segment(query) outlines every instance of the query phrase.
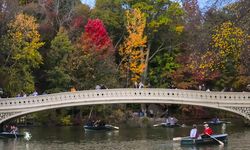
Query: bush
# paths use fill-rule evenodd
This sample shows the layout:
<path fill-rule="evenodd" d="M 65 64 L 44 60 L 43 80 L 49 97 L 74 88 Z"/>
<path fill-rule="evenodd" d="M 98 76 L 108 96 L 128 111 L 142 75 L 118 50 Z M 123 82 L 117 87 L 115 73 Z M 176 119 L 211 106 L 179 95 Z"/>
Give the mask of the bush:
<path fill-rule="evenodd" d="M 72 125 L 71 118 L 71 117 L 72 116 L 68 115 L 62 118 L 61 119 L 61 124 L 64 126 L 68 126 Z"/>

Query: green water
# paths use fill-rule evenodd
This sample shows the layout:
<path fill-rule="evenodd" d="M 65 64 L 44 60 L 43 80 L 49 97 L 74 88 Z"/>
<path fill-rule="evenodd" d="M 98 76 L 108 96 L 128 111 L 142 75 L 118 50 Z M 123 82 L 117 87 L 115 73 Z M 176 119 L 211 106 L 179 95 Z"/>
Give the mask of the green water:
<path fill-rule="evenodd" d="M 149 128 L 137 128 L 133 127 L 121 126 L 119 131 L 91 131 L 85 132 L 82 127 L 36 127 L 21 129 L 23 131 L 25 130 L 30 132 L 32 134 L 32 138 L 30 141 L 26 141 L 23 139 L 0 139 L 0 150 L 217 150 L 221 149 L 232 150 L 250 150 L 250 128 L 246 127 L 235 122 L 227 125 L 224 131 L 221 126 L 216 126 L 212 127 L 215 133 L 221 133 L 225 132 L 229 134 L 228 140 L 228 144 L 223 147 L 216 145 L 212 145 L 195 147 L 184 147 L 180 146 L 179 142 L 172 141 L 173 137 L 187 136 L 191 128 L 192 127 L 174 128 L 153 127 Z M 201 131 L 203 127 L 201 125 L 197 127 Z"/>

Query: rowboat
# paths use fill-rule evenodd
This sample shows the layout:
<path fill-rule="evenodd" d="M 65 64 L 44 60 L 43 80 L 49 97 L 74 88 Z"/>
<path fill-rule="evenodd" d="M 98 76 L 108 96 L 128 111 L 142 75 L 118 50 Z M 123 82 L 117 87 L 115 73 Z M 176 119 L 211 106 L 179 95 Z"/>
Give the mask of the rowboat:
<path fill-rule="evenodd" d="M 207 121 L 209 122 L 205 122 L 203 123 L 208 123 L 210 125 L 217 125 L 228 124 L 232 122 L 222 121 Z"/>
<path fill-rule="evenodd" d="M 155 127 L 165 127 L 170 128 L 181 127 L 181 125 L 177 124 L 172 125 L 165 123 L 161 123 L 153 125 Z"/>
<path fill-rule="evenodd" d="M 85 131 L 98 131 L 102 130 L 106 131 L 113 130 L 119 130 L 119 127 L 107 124 L 105 125 L 97 126 L 85 125 L 83 126 Z"/>
<path fill-rule="evenodd" d="M 201 138 L 193 139 L 189 137 L 185 137 L 181 138 L 181 145 L 201 145 L 205 144 L 203 145 L 208 144 L 221 144 L 221 142 L 226 143 L 227 143 L 228 139 L 228 134 L 219 134 L 215 135 L 216 134 L 209 136 L 211 137 Z"/>
<path fill-rule="evenodd" d="M 30 140 L 32 136 L 31 135 L 29 132 L 17 133 L 19 132 L 14 133 L 10 132 L 0 132 L 0 138 L 24 138 L 26 140 Z"/>
<path fill-rule="evenodd" d="M 16 133 L 5 132 L 1 132 L 0 134 L 0 138 L 18 138 L 26 136 L 24 134 Z"/>

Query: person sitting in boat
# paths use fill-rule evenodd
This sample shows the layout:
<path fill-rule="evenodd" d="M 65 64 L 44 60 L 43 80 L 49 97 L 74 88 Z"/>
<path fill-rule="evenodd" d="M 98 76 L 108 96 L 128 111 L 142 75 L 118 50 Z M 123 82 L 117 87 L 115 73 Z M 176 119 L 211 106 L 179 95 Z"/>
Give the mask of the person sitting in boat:
<path fill-rule="evenodd" d="M 88 120 L 87 124 L 85 125 L 89 126 L 93 126 L 95 122 L 92 120 Z"/>
<path fill-rule="evenodd" d="M 166 125 L 170 125 L 170 117 L 167 117 L 166 120 Z"/>
<path fill-rule="evenodd" d="M 103 120 L 101 120 L 100 124 L 101 126 L 105 126 L 106 124 L 107 123 Z"/>
<path fill-rule="evenodd" d="M 10 132 L 11 130 L 10 131 L 10 126 L 9 125 L 5 125 L 3 128 L 3 131 L 6 132 Z"/>
<path fill-rule="evenodd" d="M 105 126 L 106 125 L 105 121 L 101 120 L 97 120 L 94 124 L 95 127 Z"/>
<path fill-rule="evenodd" d="M 198 138 L 199 135 L 198 132 L 196 124 L 193 124 L 193 127 L 190 132 L 190 138 L 194 139 Z"/>
<path fill-rule="evenodd" d="M 176 125 L 176 124 L 178 120 L 174 117 L 170 117 L 169 123 L 170 121 L 170 126 Z"/>
<path fill-rule="evenodd" d="M 16 126 L 12 125 L 10 129 L 10 133 L 16 134 L 18 132 L 18 128 Z"/>
<path fill-rule="evenodd" d="M 96 127 L 100 126 L 100 124 L 101 120 L 96 120 L 94 123 L 95 128 Z"/>
<path fill-rule="evenodd" d="M 213 130 L 211 129 L 207 123 L 205 123 L 204 126 L 203 134 L 201 134 L 202 139 L 203 138 L 206 138 L 211 137 L 209 136 L 213 134 Z"/>
<path fill-rule="evenodd" d="M 216 117 L 211 120 L 215 123 L 219 123 L 220 121 L 218 117 Z"/>

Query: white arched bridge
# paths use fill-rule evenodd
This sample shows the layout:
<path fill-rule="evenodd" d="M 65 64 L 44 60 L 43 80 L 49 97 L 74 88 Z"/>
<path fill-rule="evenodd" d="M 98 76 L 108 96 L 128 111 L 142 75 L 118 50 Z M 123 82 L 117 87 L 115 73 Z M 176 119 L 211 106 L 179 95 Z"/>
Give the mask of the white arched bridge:
<path fill-rule="evenodd" d="M 87 105 L 106 104 L 131 103 L 151 103 L 170 104 L 193 105 L 201 106 L 219 109 L 229 111 L 240 115 L 250 121 L 250 92 L 210 92 L 190 90 L 166 89 L 153 88 L 135 89 L 130 89 L 116 89 L 94 90 L 90 90 L 71 92 L 67 92 L 54 94 L 50 94 L 37 96 L 31 96 L 23 98 L 6 98 L 0 99 L 0 124 L 9 119 L 23 115 L 44 110 L 66 107 L 74 106 Z"/>

